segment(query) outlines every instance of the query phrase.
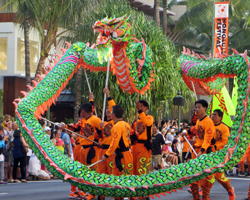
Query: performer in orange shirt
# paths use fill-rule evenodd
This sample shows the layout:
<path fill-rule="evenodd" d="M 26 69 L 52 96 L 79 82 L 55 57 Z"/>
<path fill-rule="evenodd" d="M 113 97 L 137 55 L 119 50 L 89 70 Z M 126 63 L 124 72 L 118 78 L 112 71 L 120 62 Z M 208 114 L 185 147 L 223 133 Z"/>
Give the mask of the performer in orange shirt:
<path fill-rule="evenodd" d="M 245 153 L 241 160 L 240 159 L 239 166 L 240 164 L 239 171 L 240 171 L 238 175 L 239 176 L 243 176 L 250 177 L 250 146 L 249 144 L 248 148 Z M 245 161 L 247 158 L 248 170 L 248 171 L 246 175 L 245 174 L 245 169 L 244 164 L 245 166 Z"/>
<path fill-rule="evenodd" d="M 204 153 L 210 153 L 212 148 L 208 148 L 211 146 L 211 140 L 216 137 L 215 136 L 215 129 L 213 121 L 206 115 L 206 111 L 208 107 L 208 105 L 207 101 L 203 100 L 199 100 L 195 102 L 195 111 L 198 116 L 198 119 L 196 123 L 196 127 L 197 133 L 194 145 L 194 149 L 198 155 L 197 157 L 203 154 Z M 200 184 L 203 191 L 202 200 L 206 200 L 209 199 L 209 192 L 207 195 L 207 192 L 203 189 L 209 182 L 210 176 L 200 181 L 192 183 L 191 186 L 192 193 L 194 200 L 200 200 L 199 194 L 198 189 L 199 191 L 199 184 Z M 195 154 L 192 154 L 192 159 L 196 158 Z"/>
<path fill-rule="evenodd" d="M 139 114 L 139 119 L 137 119 L 137 131 L 136 128 L 136 121 L 134 122 L 132 126 L 134 130 L 130 138 L 135 140 L 132 147 L 133 159 L 133 163 L 134 169 L 133 171 L 134 175 L 148 174 L 149 172 L 151 161 L 151 153 L 152 145 L 151 147 L 152 132 L 153 124 L 154 120 L 152 116 L 146 114 L 147 110 L 148 110 L 149 106 L 148 102 L 144 100 L 139 100 L 141 101 L 136 102 L 136 107 L 137 111 Z"/>
<path fill-rule="evenodd" d="M 129 124 L 122 120 L 123 114 L 123 109 L 120 105 L 117 105 L 113 106 L 112 114 L 112 118 L 114 122 L 114 126 L 111 130 L 112 140 L 110 146 L 106 152 L 105 155 L 103 155 L 101 159 L 105 161 L 115 152 L 115 156 L 113 160 L 113 167 L 112 174 L 117 176 L 122 175 L 132 175 L 133 169 L 133 160 L 132 155 L 130 151 L 130 144 L 131 146 L 130 136 L 131 128 Z M 120 197 L 116 197 L 115 200 L 121 199 Z"/>
<path fill-rule="evenodd" d="M 114 121 L 111 118 L 111 113 L 109 107 L 107 107 L 106 111 L 107 121 L 103 122 L 100 123 L 100 127 L 102 130 L 102 134 L 100 142 L 100 150 L 98 160 L 102 159 L 101 158 L 106 152 L 110 145 L 112 139 L 111 134 L 111 129 L 112 129 L 114 125 Z M 99 173 L 112 174 L 113 156 L 111 156 L 104 162 L 98 164 L 97 168 L 97 172 Z"/>
<path fill-rule="evenodd" d="M 72 125 L 68 125 L 68 129 L 75 132 L 79 132 L 80 135 L 84 135 L 84 128 L 86 121 L 86 120 L 81 114 L 81 109 L 79 109 L 78 114 L 80 118 L 78 122 L 77 123 Z M 83 138 L 79 136 L 78 136 L 75 142 L 76 144 L 76 146 L 74 152 L 74 160 L 80 162 L 81 162 L 81 156 L 83 148 L 82 147 L 82 142 Z M 78 189 L 78 193 L 76 186 L 72 185 L 71 186 L 71 192 L 70 190 L 69 198 L 73 198 L 86 197 L 87 195 L 86 193 Z M 94 97 L 93 93 L 90 93 L 89 97 L 89 101 L 92 106 L 94 105 L 94 100 L 93 102 Z"/>
<path fill-rule="evenodd" d="M 114 124 L 114 122 L 111 115 L 113 106 L 116 104 L 110 96 L 108 88 L 104 88 L 103 91 L 107 95 L 108 99 L 108 103 L 109 105 L 106 110 L 107 121 L 106 122 L 102 122 L 100 123 L 100 127 L 102 130 L 102 136 L 100 142 L 101 149 L 99 153 L 99 161 L 101 158 L 106 152 L 110 145 L 112 139 L 111 134 L 111 129 L 113 128 Z M 99 173 L 112 174 L 113 158 L 113 156 L 110 156 L 107 160 L 98 164 L 97 168 L 97 172 Z"/>
<path fill-rule="evenodd" d="M 85 103 L 81 105 L 81 113 L 82 117 L 87 121 L 84 125 L 84 131 L 83 129 L 84 136 L 93 141 L 98 142 L 101 136 L 101 131 L 99 128 L 100 122 L 101 124 L 101 119 L 93 115 L 92 105 L 89 103 Z M 99 153 L 99 149 L 98 145 L 97 145 L 92 142 L 88 140 L 83 138 L 81 142 L 82 146 L 83 149 L 81 151 L 80 162 L 87 166 L 97 161 Z M 93 199 L 95 199 L 95 196 L 90 194 L 91 195 L 88 195 L 86 199 L 88 200 Z M 95 170 L 97 169 L 97 165 L 96 165 L 91 169 Z"/>
<path fill-rule="evenodd" d="M 217 110 L 214 110 L 211 118 L 214 123 L 216 132 L 214 149 L 217 151 L 221 150 L 226 145 L 228 141 L 228 137 L 230 136 L 229 128 L 223 123 L 222 124 L 223 112 L 219 109 L 215 109 Z M 206 193 L 210 194 L 210 189 L 211 189 L 215 181 L 215 178 L 227 191 L 229 196 L 229 200 L 234 200 L 235 198 L 234 188 L 231 186 L 230 181 L 225 175 L 225 172 L 221 172 L 223 173 L 216 173 L 212 175 L 211 174 L 211 179 L 210 179 L 208 184 L 205 185 L 203 193 L 206 189 Z"/>

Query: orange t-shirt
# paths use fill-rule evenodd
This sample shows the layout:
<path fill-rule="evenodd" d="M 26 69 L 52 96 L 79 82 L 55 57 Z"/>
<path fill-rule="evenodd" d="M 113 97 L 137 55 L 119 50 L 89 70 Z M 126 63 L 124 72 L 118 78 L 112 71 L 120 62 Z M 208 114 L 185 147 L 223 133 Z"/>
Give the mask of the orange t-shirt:
<path fill-rule="evenodd" d="M 82 119 L 75 124 L 71 125 L 68 125 L 68 129 L 69 129 L 75 132 L 79 132 L 80 135 L 85 135 L 83 134 L 84 128 L 84 126 L 86 122 L 86 119 L 82 118 L 84 119 Z M 81 144 L 83 138 L 79 136 L 78 136 L 76 140 L 75 139 L 75 143 L 78 144 L 76 145 Z"/>
<path fill-rule="evenodd" d="M 120 142 L 122 138 L 125 146 L 125 147 L 129 147 L 131 145 L 130 136 L 130 132 L 132 131 L 130 125 L 124 121 L 118 121 L 113 127 L 111 131 L 111 135 L 112 139 L 109 149 L 107 150 L 105 154 L 108 156 L 110 156 L 114 153 L 117 148 L 122 148 L 118 145 L 120 145 Z"/>
<path fill-rule="evenodd" d="M 111 134 L 111 129 L 112 129 L 114 125 L 114 121 L 111 119 L 106 121 L 104 127 L 102 129 L 102 137 L 100 143 L 102 145 L 110 145 L 112 139 Z M 108 102 L 109 106 L 110 114 L 112 111 L 112 109 L 114 105 L 116 105 L 113 99 L 109 98 Z"/>
<path fill-rule="evenodd" d="M 152 139 L 152 132 L 154 119 L 153 118 L 151 115 L 147 115 L 143 112 L 142 112 L 139 114 L 139 118 L 141 118 L 137 120 L 137 135 L 138 140 L 147 140 L 148 138 L 148 134 L 150 134 Z M 132 126 L 135 132 L 136 126 L 136 121 L 134 121 Z M 132 134 L 134 134 L 133 131 Z"/>
<path fill-rule="evenodd" d="M 229 129 L 225 124 L 221 123 L 217 125 L 215 125 L 216 133 L 216 134 L 215 138 L 216 142 L 215 144 L 216 148 L 217 151 L 221 150 L 227 143 L 228 142 L 228 138 L 230 135 Z"/>
<path fill-rule="evenodd" d="M 213 121 L 207 116 L 205 116 L 202 120 L 198 119 L 196 124 L 197 134 L 196 141 L 194 145 L 196 147 L 200 147 L 206 150 L 211 145 L 211 141 L 214 137 L 215 139 L 215 127 Z"/>
<path fill-rule="evenodd" d="M 183 148 L 182 152 L 188 152 L 188 151 L 190 147 L 188 143 L 187 142 L 184 138 L 183 136 L 181 139 L 182 140 L 185 140 L 184 142 L 183 143 Z M 192 139 L 190 135 L 187 133 L 185 134 L 187 134 L 186 138 L 189 140 L 191 140 Z M 192 152 L 192 149 L 189 150 Z"/>
<path fill-rule="evenodd" d="M 111 129 L 112 129 L 114 125 L 114 121 L 112 119 L 107 121 L 106 121 L 104 126 L 102 130 L 102 134 L 101 143 L 99 144 L 104 145 L 110 145 L 112 139 L 111 134 Z"/>
<path fill-rule="evenodd" d="M 99 130 L 99 125 L 101 121 L 102 120 L 94 115 L 91 115 L 90 117 L 86 119 L 86 121 L 84 125 L 83 131 L 83 135 L 91 140 L 95 140 L 95 138 L 97 142 L 100 137 Z M 84 138 L 82 138 L 81 145 L 91 145 L 94 143 Z"/>

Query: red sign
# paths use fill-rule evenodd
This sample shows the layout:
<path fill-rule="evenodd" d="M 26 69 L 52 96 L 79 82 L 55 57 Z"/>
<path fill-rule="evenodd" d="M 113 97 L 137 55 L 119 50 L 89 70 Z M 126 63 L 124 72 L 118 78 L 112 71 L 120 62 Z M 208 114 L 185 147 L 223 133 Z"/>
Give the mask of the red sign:
<path fill-rule="evenodd" d="M 227 2 L 216 2 L 215 5 L 215 24 L 214 43 L 214 56 L 216 56 L 218 54 L 227 54 L 228 52 L 228 26 L 229 8 L 229 3 Z"/>

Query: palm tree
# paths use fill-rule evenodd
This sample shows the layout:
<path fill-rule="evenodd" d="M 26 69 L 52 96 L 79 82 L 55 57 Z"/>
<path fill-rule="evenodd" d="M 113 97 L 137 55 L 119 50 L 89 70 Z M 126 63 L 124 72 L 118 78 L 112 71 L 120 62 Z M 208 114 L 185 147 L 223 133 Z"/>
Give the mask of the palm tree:
<path fill-rule="evenodd" d="M 179 19 L 175 27 L 175 31 L 180 31 L 181 35 L 176 42 L 176 44 L 182 46 L 184 45 L 195 51 L 199 53 L 203 53 L 208 54 L 212 47 L 212 12 L 213 0 L 206 1 L 208 0 L 189 0 L 191 1 L 186 1 L 189 8 Z M 239 51 L 243 51 L 247 48 L 249 48 L 250 32 L 249 26 L 250 16 L 249 12 L 250 6 L 248 0 L 231 0 L 229 8 L 229 53 L 232 53 L 231 48 L 239 49 Z"/>
<path fill-rule="evenodd" d="M 25 69 L 26 85 L 31 85 L 30 68 L 30 50 L 29 37 L 29 33 L 31 29 L 33 26 L 32 24 L 34 20 L 33 20 L 35 16 L 35 6 L 36 2 L 34 1 L 14 0 L 10 1 L 5 1 L 5 6 L 2 7 L 1 10 L 6 7 L 8 8 L 6 9 L 13 11 L 14 8 L 17 9 L 16 15 L 15 18 L 15 23 L 21 23 L 20 26 L 23 29 L 24 33 L 25 54 Z M 27 91 L 30 89 L 26 88 Z"/>
<path fill-rule="evenodd" d="M 40 58 L 36 72 L 36 75 L 43 73 L 44 64 L 45 60 L 48 56 L 51 47 L 61 35 L 66 34 L 73 27 L 76 22 L 80 23 L 84 17 L 85 10 L 85 6 L 87 5 L 88 0 L 69 0 L 65 1 L 57 0 L 48 0 L 44 1 L 39 1 L 38 5 L 39 11 L 37 14 L 37 21 L 35 21 L 35 27 L 38 29 L 41 40 L 41 53 Z M 59 27 L 65 30 L 58 32 Z M 35 77 L 35 80 L 38 80 L 38 77 Z"/>
<path fill-rule="evenodd" d="M 158 26 L 159 28 L 160 26 L 160 14 L 159 9 L 160 1 L 158 0 L 154 0 L 154 19 L 156 23 Z"/>
<path fill-rule="evenodd" d="M 163 0 L 163 32 L 167 37 L 167 0 Z"/>
<path fill-rule="evenodd" d="M 30 68 L 30 47 L 29 36 L 29 32 L 32 26 L 31 27 L 31 22 L 29 21 L 32 16 L 34 16 L 34 12 L 31 9 L 27 8 L 32 6 L 27 6 L 27 3 L 33 3 L 31 2 L 22 2 L 19 0 L 18 3 L 18 11 L 16 15 L 16 19 L 17 17 L 21 22 L 21 27 L 23 28 L 24 32 L 25 53 L 25 69 L 26 85 L 31 85 Z M 27 93 L 29 89 L 26 86 L 26 88 Z"/>

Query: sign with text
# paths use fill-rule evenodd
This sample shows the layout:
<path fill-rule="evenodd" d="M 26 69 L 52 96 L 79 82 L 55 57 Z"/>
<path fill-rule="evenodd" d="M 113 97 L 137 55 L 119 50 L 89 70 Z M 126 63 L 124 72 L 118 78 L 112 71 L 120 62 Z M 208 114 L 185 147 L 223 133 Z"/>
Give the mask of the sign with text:
<path fill-rule="evenodd" d="M 227 2 L 216 2 L 215 5 L 215 24 L 214 43 L 214 56 L 216 56 L 218 54 L 227 54 L 228 52 L 228 26 L 229 8 L 229 3 Z"/>

